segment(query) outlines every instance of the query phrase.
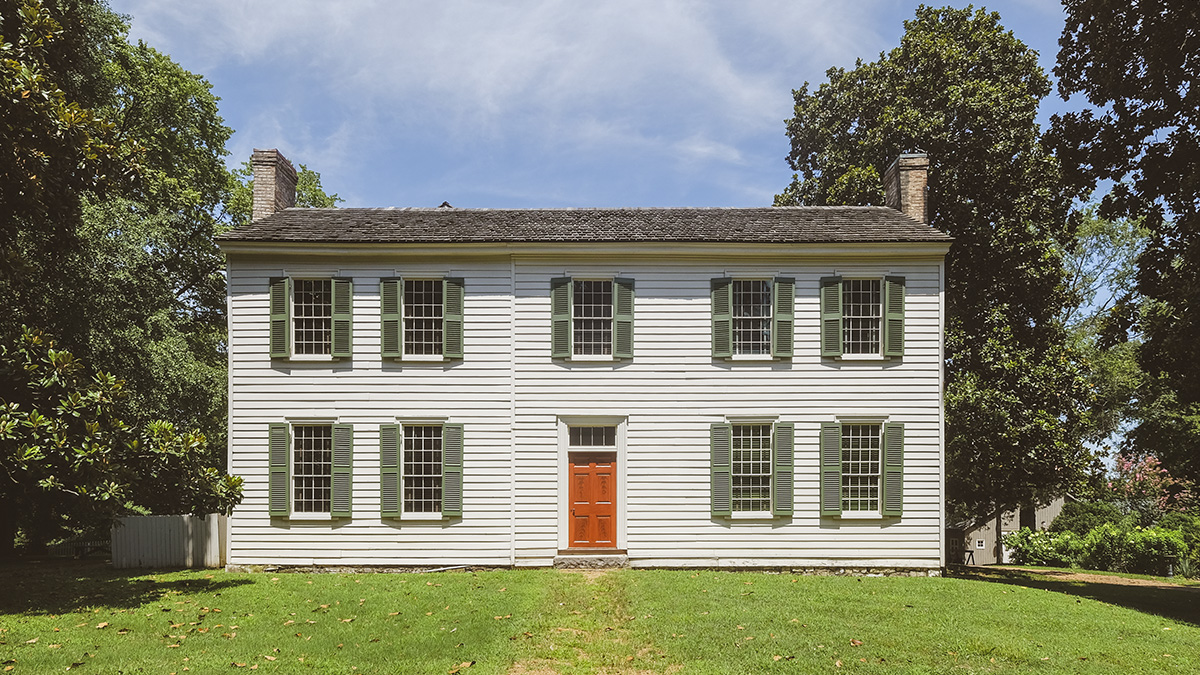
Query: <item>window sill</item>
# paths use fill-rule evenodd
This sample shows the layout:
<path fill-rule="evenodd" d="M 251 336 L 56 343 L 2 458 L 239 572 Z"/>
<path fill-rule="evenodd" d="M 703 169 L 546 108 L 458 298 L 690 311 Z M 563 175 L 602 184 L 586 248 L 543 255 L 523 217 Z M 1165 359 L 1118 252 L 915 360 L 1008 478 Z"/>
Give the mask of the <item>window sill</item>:
<path fill-rule="evenodd" d="M 426 522 L 440 521 L 444 519 L 440 512 L 434 513 L 402 513 L 399 520 L 404 521 L 428 521 Z"/>
<path fill-rule="evenodd" d="M 843 511 L 839 517 L 843 520 L 882 520 L 889 517 L 876 512 L 851 512 Z"/>
<path fill-rule="evenodd" d="M 893 358 L 879 354 L 854 354 L 852 355 L 846 355 L 835 357 L 836 360 L 846 362 L 852 362 L 856 361 L 863 362 L 878 362 L 891 360 L 889 359 Z"/>
<path fill-rule="evenodd" d="M 572 355 L 567 360 L 575 362 L 611 362 L 616 359 L 611 355 Z"/>
<path fill-rule="evenodd" d="M 771 362 L 779 360 L 779 359 L 769 354 L 735 354 L 724 358 L 728 361 L 749 362 Z"/>
<path fill-rule="evenodd" d="M 771 520 L 775 518 L 775 516 L 772 512 L 768 511 L 739 512 L 735 511 L 728 517 L 732 520 Z"/>
<path fill-rule="evenodd" d="M 444 355 L 405 355 L 395 359 L 397 362 L 408 362 L 441 363 L 447 360 Z"/>
<path fill-rule="evenodd" d="M 293 513 L 287 517 L 287 519 L 294 522 L 331 522 L 335 519 L 328 513 Z"/>
<path fill-rule="evenodd" d="M 293 355 L 287 358 L 288 361 L 297 362 L 331 362 L 335 360 L 333 356 L 328 354 L 305 354 L 303 355 Z"/>

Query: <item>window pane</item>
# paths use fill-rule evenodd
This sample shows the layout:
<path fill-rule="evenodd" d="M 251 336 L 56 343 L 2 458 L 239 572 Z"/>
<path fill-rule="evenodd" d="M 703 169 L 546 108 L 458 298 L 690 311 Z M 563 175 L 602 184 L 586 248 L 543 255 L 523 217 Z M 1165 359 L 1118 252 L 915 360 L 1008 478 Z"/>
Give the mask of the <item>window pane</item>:
<path fill-rule="evenodd" d="M 772 307 L 770 283 L 764 280 L 734 280 L 732 284 L 733 304 L 733 353 L 738 354 L 771 354 L 771 329 Z"/>
<path fill-rule="evenodd" d="M 879 508 L 879 482 L 881 466 L 881 424 L 847 424 L 842 426 L 842 511 L 866 511 L 877 512 Z"/>
<path fill-rule="evenodd" d="M 403 301 L 404 321 L 403 347 L 405 354 L 418 355 L 441 355 L 443 351 L 443 280 L 405 280 Z"/>
<path fill-rule="evenodd" d="M 733 425 L 732 430 L 732 507 L 734 511 L 771 511 L 772 435 L 772 424 L 763 425 Z"/>
<path fill-rule="evenodd" d="M 612 355 L 612 281 L 575 280 L 573 284 L 574 288 L 573 307 L 573 355 Z"/>
<path fill-rule="evenodd" d="M 404 501 L 403 510 L 408 513 L 437 513 L 441 511 L 442 493 L 442 429 L 441 425 L 421 426 L 406 426 L 404 428 L 404 450 L 403 467 Z"/>
<path fill-rule="evenodd" d="M 881 350 L 881 325 L 882 313 L 881 294 L 881 281 L 877 279 L 851 279 L 843 281 L 843 352 L 850 354 L 878 354 Z"/>
<path fill-rule="evenodd" d="M 331 354 L 332 298 L 332 281 L 327 279 L 323 280 L 314 280 L 294 279 L 293 316 L 294 333 L 293 337 L 294 353 L 299 354 Z"/>
<path fill-rule="evenodd" d="M 293 511 L 301 513 L 310 512 L 321 513 L 330 511 L 331 487 L 332 427 L 328 425 L 293 426 Z"/>
<path fill-rule="evenodd" d="M 616 447 L 616 426 L 577 426 L 569 428 L 569 445 L 573 447 Z"/>

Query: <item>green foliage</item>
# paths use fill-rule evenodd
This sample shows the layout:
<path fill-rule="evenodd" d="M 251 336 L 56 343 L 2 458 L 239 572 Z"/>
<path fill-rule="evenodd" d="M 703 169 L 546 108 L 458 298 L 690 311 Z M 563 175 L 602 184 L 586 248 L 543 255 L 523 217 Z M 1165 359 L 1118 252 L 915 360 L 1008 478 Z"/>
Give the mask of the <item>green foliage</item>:
<path fill-rule="evenodd" d="M 1066 213 L 1071 200 L 1059 176 L 1057 163 L 1042 145 L 1035 120 L 1040 100 L 1050 92 L 1050 81 L 1037 64 L 1037 54 L 1000 26 L 999 15 L 981 10 L 921 7 L 909 22 L 899 46 L 873 62 L 827 70 L 828 81 L 811 92 L 807 83 L 795 92 L 794 117 L 787 122 L 791 146 L 789 161 L 797 175 L 775 204 L 882 204 L 879 174 L 902 151 L 922 148 L 930 157 L 928 211 L 931 224 L 957 238 L 947 258 L 947 490 L 953 517 L 978 519 L 1064 491 L 1094 468 L 1093 458 L 1082 444 L 1089 398 L 1080 361 L 1060 318 L 1072 298 L 1064 281 L 1062 252 L 1072 241 Z"/>
<path fill-rule="evenodd" d="M 1181 532 L 1174 529 L 1131 527 L 1131 521 L 1127 520 L 1120 523 L 1106 523 L 1094 529 L 1085 537 L 1078 563 L 1088 569 L 1152 574 L 1163 575 L 1169 566 L 1186 557 L 1187 546 Z"/>
<path fill-rule="evenodd" d="M 253 183 L 253 169 L 249 161 L 231 172 L 231 193 L 224 209 L 232 227 L 236 227 L 249 223 L 252 215 Z M 300 163 L 297 175 L 296 206 L 306 208 L 336 208 L 338 204 L 344 201 L 335 193 L 327 194 L 322 187 L 320 173 L 309 169 L 306 165 Z"/>
<path fill-rule="evenodd" d="M 207 463 L 206 440 L 199 432 L 178 432 L 170 423 L 156 422 L 139 429 L 127 423 L 118 413 L 127 394 L 124 382 L 105 372 L 92 372 L 81 360 L 60 349 L 40 331 L 25 329 L 17 341 L 0 345 L 0 372 L 6 381 L 19 383 L 0 400 L 0 467 L 7 479 L 0 482 L 0 521 L 18 524 L 36 547 L 52 538 L 68 523 L 76 527 L 105 523 L 139 504 L 162 513 L 227 511 L 240 501 L 241 479 L 224 475 Z"/>
<path fill-rule="evenodd" d="M 1175 512 L 1166 514 L 1156 525 L 1161 529 L 1179 531 L 1183 538 L 1187 551 L 1186 557 L 1196 563 L 1200 563 L 1200 516 L 1184 513 Z"/>
<path fill-rule="evenodd" d="M 1083 502 L 1067 501 L 1059 515 L 1049 524 L 1049 532 L 1070 532 L 1081 537 L 1085 536 L 1092 530 L 1106 523 L 1116 523 L 1122 520 L 1124 515 L 1116 505 L 1109 502 Z"/>
<path fill-rule="evenodd" d="M 1100 203 L 1099 215 L 1106 218 L 1137 218 L 1151 236 L 1137 259 L 1136 287 L 1118 301 L 1109 321 L 1113 338 L 1139 337 L 1138 362 L 1149 378 L 1138 394 L 1134 413 L 1139 425 L 1127 436 L 1131 451 L 1157 456 L 1175 477 L 1200 481 L 1200 404 L 1200 306 L 1200 106 L 1196 106 L 1196 82 L 1200 80 L 1200 5 L 1192 0 L 1164 0 L 1122 3 L 1103 0 L 1064 0 L 1066 21 L 1055 71 L 1063 98 L 1082 93 L 1093 108 L 1054 117 L 1050 136 L 1077 197 L 1088 197 L 1103 181 L 1116 181 Z"/>
<path fill-rule="evenodd" d="M 1004 536 L 1004 545 L 1013 557 L 1013 562 L 1020 565 L 1055 566 L 1071 566 L 1078 560 L 1083 544 L 1082 539 L 1072 532 L 1050 532 L 1024 528 Z"/>

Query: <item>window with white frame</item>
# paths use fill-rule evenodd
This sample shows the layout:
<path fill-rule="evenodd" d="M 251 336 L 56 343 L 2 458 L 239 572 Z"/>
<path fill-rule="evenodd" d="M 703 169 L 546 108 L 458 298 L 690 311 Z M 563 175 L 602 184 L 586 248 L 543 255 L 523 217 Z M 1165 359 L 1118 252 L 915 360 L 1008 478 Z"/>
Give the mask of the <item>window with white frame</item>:
<path fill-rule="evenodd" d="M 758 512 L 771 511 L 772 445 L 772 424 L 733 424 L 732 429 L 731 457 L 732 499 L 732 511 L 737 512 Z"/>
<path fill-rule="evenodd" d="M 613 282 L 609 280 L 574 280 L 573 287 L 572 317 L 573 355 L 611 355 L 613 348 Z"/>
<path fill-rule="evenodd" d="M 570 426 L 569 431 L 569 447 L 616 447 L 616 437 L 617 428 L 613 426 Z"/>
<path fill-rule="evenodd" d="M 434 513 L 442 512 L 443 472 L 443 427 L 439 425 L 403 425 L 403 511 L 411 514 Z"/>
<path fill-rule="evenodd" d="M 292 456 L 292 511 L 298 513 L 330 513 L 332 491 L 332 457 L 333 443 L 332 425 L 294 425 L 292 429 L 293 441 Z"/>
<path fill-rule="evenodd" d="M 295 354 L 330 354 L 332 343 L 332 320 L 333 316 L 332 297 L 332 279 L 295 279 L 292 304 L 293 330 L 293 348 Z"/>
<path fill-rule="evenodd" d="M 879 354 L 881 349 L 883 309 L 882 296 L 882 281 L 878 279 L 844 279 L 842 290 L 842 350 L 844 354 Z"/>
<path fill-rule="evenodd" d="M 772 351 L 771 331 L 772 315 L 772 299 L 770 282 L 766 280 L 732 280 L 732 318 L 733 354 L 758 355 L 769 355 Z"/>
<path fill-rule="evenodd" d="M 880 489 L 882 434 L 881 424 L 843 424 L 841 434 L 841 508 L 843 512 L 878 512 L 880 508 Z"/>
<path fill-rule="evenodd" d="M 404 350 L 407 355 L 439 355 L 443 353 L 444 308 L 443 297 L 444 290 L 443 279 L 404 279 L 403 313 L 404 334 L 403 339 Z"/>

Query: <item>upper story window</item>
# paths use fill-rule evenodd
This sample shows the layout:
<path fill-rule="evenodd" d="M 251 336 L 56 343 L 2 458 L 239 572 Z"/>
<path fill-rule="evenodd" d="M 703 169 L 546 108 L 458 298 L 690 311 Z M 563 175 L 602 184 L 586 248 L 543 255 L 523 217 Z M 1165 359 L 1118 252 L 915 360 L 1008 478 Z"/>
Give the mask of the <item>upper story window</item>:
<path fill-rule="evenodd" d="M 404 315 L 404 335 L 403 342 L 405 353 L 416 355 L 442 355 L 444 349 L 443 302 L 443 283 L 442 279 L 430 280 L 404 279 L 403 311 Z"/>
<path fill-rule="evenodd" d="M 842 335 L 843 354 L 880 354 L 882 331 L 882 298 L 881 281 L 877 279 L 847 279 L 843 281 L 842 296 Z"/>
<path fill-rule="evenodd" d="M 593 359 L 630 359 L 633 355 L 633 329 L 634 283 L 632 279 L 574 279 L 569 276 L 551 279 L 551 349 L 553 358 L 588 360 Z"/>
<path fill-rule="evenodd" d="M 770 355 L 772 343 L 771 338 L 772 310 L 771 283 L 765 280 L 733 280 L 732 286 L 733 348 L 733 354 L 760 355 Z"/>
<path fill-rule="evenodd" d="M 383 358 L 419 360 L 450 360 L 463 358 L 465 288 L 463 278 L 424 279 L 420 278 L 388 278 L 380 280 L 381 320 L 381 354 Z"/>
<path fill-rule="evenodd" d="M 905 281 L 904 277 L 888 276 L 881 278 L 859 278 L 825 277 L 820 282 L 821 328 L 821 355 L 848 358 L 872 356 L 903 356 L 905 340 Z"/>
<path fill-rule="evenodd" d="M 285 359 L 301 356 L 347 358 L 351 357 L 353 320 L 352 316 L 353 294 L 352 282 L 348 279 L 330 278 L 301 278 L 280 277 L 269 280 L 269 348 L 271 358 Z"/>
<path fill-rule="evenodd" d="M 720 278 L 711 280 L 712 324 L 712 351 L 714 358 L 756 357 L 761 358 L 791 358 L 794 350 L 794 307 L 795 283 L 793 278 L 777 277 L 773 279 L 740 279 Z"/>
<path fill-rule="evenodd" d="M 609 280 L 576 280 L 573 284 L 572 323 L 572 355 L 611 355 L 613 351 L 613 282 Z"/>
<path fill-rule="evenodd" d="M 330 354 L 332 344 L 332 281 L 328 279 L 297 279 L 293 281 L 294 289 L 292 305 L 293 311 L 293 342 L 295 354 Z"/>

